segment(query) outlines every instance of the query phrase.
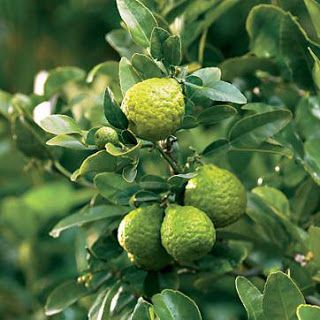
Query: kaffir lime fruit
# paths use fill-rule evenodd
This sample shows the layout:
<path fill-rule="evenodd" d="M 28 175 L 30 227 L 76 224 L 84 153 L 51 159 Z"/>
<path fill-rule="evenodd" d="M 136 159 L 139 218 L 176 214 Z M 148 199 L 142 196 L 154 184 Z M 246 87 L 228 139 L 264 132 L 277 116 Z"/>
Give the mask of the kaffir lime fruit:
<path fill-rule="evenodd" d="M 113 129 L 109 127 L 101 127 L 101 128 L 97 130 L 94 136 L 95 143 L 98 148 L 103 149 L 107 143 L 117 144 L 119 143 L 119 139 L 116 131 Z"/>
<path fill-rule="evenodd" d="M 226 170 L 217 167 L 213 165 L 205 165 L 198 168 L 196 176 L 188 181 L 185 192 L 185 204 L 194 206 L 204 211 L 212 220 L 216 227 L 224 227 L 238 220 L 245 211 L 246 205 L 246 191 L 244 187 L 237 177 L 232 173 Z"/>
<path fill-rule="evenodd" d="M 171 205 L 166 210 L 165 218 L 164 218 L 161 229 L 161 237 L 162 243 L 167 252 L 178 262 L 190 262 L 199 259 L 208 253 L 212 248 L 214 244 L 216 236 L 215 233 L 215 229 L 211 220 L 203 211 L 191 206 L 185 206 Z"/>
<path fill-rule="evenodd" d="M 137 266 L 147 270 L 159 270 L 165 266 L 170 262 L 170 258 L 164 249 L 161 244 L 160 231 L 161 225 L 163 218 L 163 211 L 158 205 L 153 205 L 151 206 L 138 208 L 128 213 L 122 220 L 118 229 L 118 240 L 120 245 L 126 250 L 131 261 Z"/>
<path fill-rule="evenodd" d="M 177 81 L 171 78 L 152 78 L 138 83 L 131 87 L 127 92 L 122 103 L 121 108 L 127 117 L 129 122 L 129 128 L 139 137 L 146 140 L 155 141 L 161 140 L 166 138 L 177 130 L 181 124 L 185 109 L 185 104 L 181 86 Z"/>

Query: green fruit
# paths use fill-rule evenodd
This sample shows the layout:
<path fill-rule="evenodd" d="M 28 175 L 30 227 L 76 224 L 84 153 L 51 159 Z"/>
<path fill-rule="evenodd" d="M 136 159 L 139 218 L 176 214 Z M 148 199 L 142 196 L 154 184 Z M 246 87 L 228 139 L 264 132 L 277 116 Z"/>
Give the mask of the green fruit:
<path fill-rule="evenodd" d="M 246 207 L 246 190 L 238 178 L 232 173 L 226 170 L 217 167 L 213 165 L 205 165 L 198 168 L 196 176 L 188 181 L 185 192 L 185 204 L 194 206 L 204 211 L 213 220 L 215 227 L 221 227 L 226 226 L 238 220 L 245 211 Z"/>
<path fill-rule="evenodd" d="M 215 242 L 216 235 L 215 234 L 215 229 L 211 220 L 203 211 L 191 206 L 184 206 L 172 205 L 167 208 L 165 217 L 162 224 L 161 231 L 161 237 L 162 243 L 167 252 L 176 260 L 180 262 L 189 262 L 200 258 L 210 252 Z"/>
<path fill-rule="evenodd" d="M 185 109 L 184 98 L 180 84 L 176 80 L 169 78 L 153 78 L 137 83 L 128 90 L 122 103 L 121 108 L 127 117 L 129 122 L 129 128 L 139 137 L 146 140 L 155 141 L 161 140 L 166 138 L 177 130 L 181 124 Z"/>
<path fill-rule="evenodd" d="M 142 207 L 134 210 L 127 214 L 122 220 L 118 229 L 118 240 L 120 245 L 126 250 L 131 261 L 137 266 L 147 270 L 159 270 L 164 267 L 170 262 L 170 258 L 161 245 L 160 230 L 163 217 L 163 209 L 156 205 L 146 207 Z"/>
<path fill-rule="evenodd" d="M 101 127 L 101 128 L 97 130 L 94 136 L 95 143 L 98 148 L 103 149 L 107 143 L 111 143 L 115 145 L 119 143 L 119 140 L 117 132 L 113 129 L 109 127 Z"/>

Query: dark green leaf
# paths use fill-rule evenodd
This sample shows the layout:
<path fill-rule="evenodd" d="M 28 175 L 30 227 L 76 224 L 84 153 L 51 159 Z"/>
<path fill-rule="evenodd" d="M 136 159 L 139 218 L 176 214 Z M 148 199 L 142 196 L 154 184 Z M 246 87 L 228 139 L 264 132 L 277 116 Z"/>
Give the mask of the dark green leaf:
<path fill-rule="evenodd" d="M 117 0 L 117 4 L 120 15 L 122 19 L 126 24 L 131 35 L 134 41 L 139 45 L 145 48 L 149 47 L 150 41 L 151 33 L 154 27 L 157 27 L 157 22 L 155 18 L 149 9 L 144 5 L 140 2 L 136 0 Z"/>
<path fill-rule="evenodd" d="M 290 111 L 284 110 L 278 110 L 259 114 L 257 114 L 250 116 L 244 118 L 235 123 L 235 125 L 231 129 L 229 135 L 229 139 L 232 146 L 239 149 L 243 148 L 247 148 L 259 146 L 262 142 L 273 136 L 286 126 L 290 121 L 292 116 Z"/>
<path fill-rule="evenodd" d="M 305 303 L 304 297 L 299 289 L 292 279 L 282 272 L 276 272 L 270 274 L 267 280 L 264 291 L 263 304 L 263 308 L 266 318 L 266 319 L 281 320 L 287 319 L 290 320 L 297 320 L 296 311 L 297 307 L 301 304 Z"/>
<path fill-rule="evenodd" d="M 137 73 L 134 69 L 130 62 L 127 58 L 123 57 L 120 61 L 119 68 L 119 72 L 120 84 L 123 96 L 125 94 L 129 88 L 130 88 L 135 84 L 141 81 L 141 79 Z"/>
<path fill-rule="evenodd" d="M 320 185 L 320 147 L 319 149 L 320 142 L 320 138 L 317 138 L 308 140 L 305 144 L 304 143 L 305 149 L 305 167 L 308 172 L 314 181 L 319 185 Z"/>
<path fill-rule="evenodd" d="M 217 105 L 206 109 L 202 112 L 199 114 L 198 119 L 199 123 L 205 125 L 209 125 L 214 124 L 233 116 L 237 114 L 237 110 L 235 108 L 228 105 Z"/>
<path fill-rule="evenodd" d="M 104 112 L 107 119 L 110 124 L 117 128 L 122 129 L 126 129 L 128 126 L 128 121 L 125 115 L 115 100 L 113 96 L 112 92 L 108 87 L 105 92 L 104 99 Z"/>
<path fill-rule="evenodd" d="M 167 63 L 171 65 L 178 66 L 181 62 L 182 57 L 181 48 L 181 41 L 179 36 L 177 35 L 174 35 L 170 36 L 164 41 L 162 46 L 163 50 L 163 54 L 165 63 Z"/>
<path fill-rule="evenodd" d="M 159 60 L 165 59 L 164 58 L 164 42 L 169 38 L 170 34 L 169 32 L 159 27 L 157 27 L 153 29 L 151 36 L 150 52 L 153 58 Z"/>
<path fill-rule="evenodd" d="M 74 280 L 70 280 L 61 285 L 55 289 L 53 291 L 49 296 L 46 303 L 45 310 L 45 315 L 50 316 L 59 313 L 64 310 L 71 305 L 81 298 L 89 293 L 87 289 L 85 288 L 83 284 L 79 284 Z"/>
<path fill-rule="evenodd" d="M 50 235 L 54 237 L 59 237 L 61 232 L 70 228 L 75 227 L 79 227 L 88 223 L 95 221 L 112 217 L 116 217 L 124 215 L 129 210 L 128 207 L 124 207 L 111 205 L 100 205 L 102 206 L 90 207 L 86 207 L 78 212 L 67 217 L 63 219 L 50 231 Z"/>
<path fill-rule="evenodd" d="M 137 53 L 132 56 L 132 60 L 131 61 L 132 65 L 139 73 L 144 79 L 153 78 L 159 78 L 163 75 L 159 66 L 155 63 L 156 62 L 146 55 Z"/>
<path fill-rule="evenodd" d="M 201 320 L 202 318 L 200 312 L 195 302 L 180 292 L 168 289 L 163 291 L 159 294 L 157 294 L 152 297 L 152 300 L 154 307 L 155 314 L 159 317 L 159 320 L 186 320 L 184 319 Z"/>
<path fill-rule="evenodd" d="M 263 307 L 262 303 L 263 295 L 247 278 L 238 276 L 236 279 L 236 288 L 239 296 L 247 312 L 248 320 L 266 320 L 263 313 Z"/>

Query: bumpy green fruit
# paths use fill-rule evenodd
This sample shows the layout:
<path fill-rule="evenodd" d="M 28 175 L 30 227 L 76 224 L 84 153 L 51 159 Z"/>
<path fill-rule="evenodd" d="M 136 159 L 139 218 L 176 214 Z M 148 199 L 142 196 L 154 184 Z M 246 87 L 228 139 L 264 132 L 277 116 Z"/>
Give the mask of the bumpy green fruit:
<path fill-rule="evenodd" d="M 124 217 L 118 229 L 118 240 L 120 245 L 126 250 L 131 261 L 137 266 L 147 270 L 159 270 L 164 267 L 170 262 L 170 258 L 164 249 L 161 244 L 160 231 L 161 225 L 163 218 L 163 211 L 158 205 L 151 205 L 153 206 L 143 207 L 133 210 Z"/>
<path fill-rule="evenodd" d="M 216 236 L 215 233 L 215 229 L 211 220 L 203 211 L 191 206 L 184 206 L 172 205 L 167 208 L 165 217 L 162 224 L 161 231 L 161 237 L 162 243 L 167 252 L 176 260 L 179 262 L 188 262 L 199 259 L 208 253 L 212 248 L 214 244 Z"/>
<path fill-rule="evenodd" d="M 96 146 L 101 149 L 103 149 L 107 143 L 117 144 L 119 143 L 119 139 L 116 131 L 113 129 L 109 127 L 101 127 L 101 128 L 97 130 L 94 137 Z"/>
<path fill-rule="evenodd" d="M 185 204 L 194 206 L 204 211 L 213 220 L 215 227 L 222 227 L 231 224 L 238 220 L 245 211 L 246 205 L 246 191 L 244 187 L 237 177 L 232 173 L 226 170 L 217 167 L 213 165 L 205 165 L 197 169 L 198 175 L 188 181 L 185 192 Z"/>
<path fill-rule="evenodd" d="M 121 108 L 129 120 L 129 128 L 139 137 L 146 140 L 155 141 L 161 140 L 166 138 L 177 130 L 181 124 L 185 109 L 184 98 L 180 84 L 176 80 L 169 78 L 153 78 L 137 83 L 128 90 L 122 103 Z"/>

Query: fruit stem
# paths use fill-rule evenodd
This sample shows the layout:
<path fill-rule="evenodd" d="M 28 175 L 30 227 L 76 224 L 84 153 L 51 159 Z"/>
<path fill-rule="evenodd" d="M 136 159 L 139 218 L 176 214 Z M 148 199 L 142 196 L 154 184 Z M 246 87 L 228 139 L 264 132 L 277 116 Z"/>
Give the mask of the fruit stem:
<path fill-rule="evenodd" d="M 160 153 L 162 156 L 168 163 L 172 170 L 174 174 L 179 174 L 183 172 L 182 168 L 179 165 L 172 157 L 170 153 L 166 152 L 159 144 L 156 144 L 155 147 Z"/>

